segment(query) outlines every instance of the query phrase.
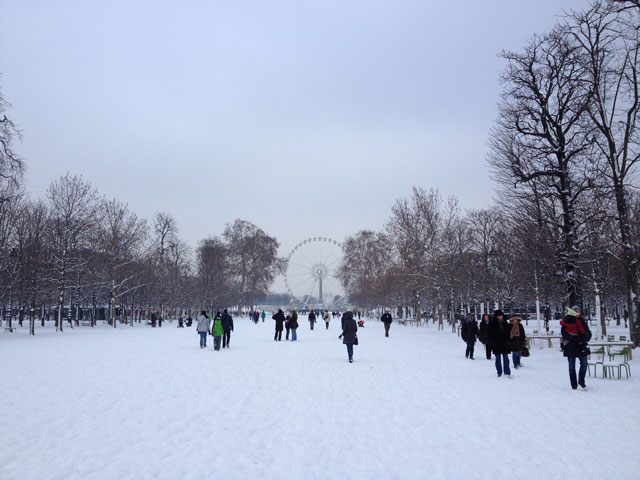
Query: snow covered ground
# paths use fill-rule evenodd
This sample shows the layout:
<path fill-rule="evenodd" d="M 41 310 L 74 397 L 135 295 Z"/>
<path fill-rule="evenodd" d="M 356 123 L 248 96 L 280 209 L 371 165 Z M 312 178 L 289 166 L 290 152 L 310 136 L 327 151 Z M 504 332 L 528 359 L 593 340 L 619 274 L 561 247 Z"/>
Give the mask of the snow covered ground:
<path fill-rule="evenodd" d="M 133 328 L 81 327 L 58 334 L 48 326 L 29 338 L 26 327 L 13 334 L 0 333 L 0 479 L 297 479 L 582 479 L 638 479 L 640 474 L 639 360 L 631 361 L 633 378 L 619 381 L 587 378 L 588 392 L 570 389 L 566 361 L 557 349 L 535 349 L 511 379 L 497 378 L 493 362 L 483 358 L 482 345 L 476 344 L 476 361 L 464 359 L 464 343 L 448 330 L 392 325 L 390 338 L 384 338 L 382 324 L 370 321 L 360 330 L 354 365 L 347 362 L 346 349 L 337 338 L 340 328 L 335 320 L 327 332 L 321 324 L 312 333 L 302 317 L 297 342 L 273 342 L 273 322 L 268 318 L 264 325 L 237 318 L 230 349 L 216 353 L 208 336 L 208 350 L 200 350 L 195 329 L 177 329 L 175 323 L 154 329 L 142 326 Z"/>

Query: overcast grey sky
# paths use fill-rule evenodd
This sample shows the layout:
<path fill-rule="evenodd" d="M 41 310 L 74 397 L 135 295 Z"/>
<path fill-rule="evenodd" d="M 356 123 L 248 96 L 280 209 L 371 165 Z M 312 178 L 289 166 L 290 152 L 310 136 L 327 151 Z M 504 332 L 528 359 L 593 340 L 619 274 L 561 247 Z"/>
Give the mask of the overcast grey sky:
<path fill-rule="evenodd" d="M 240 217 L 253 222 L 281 240 L 283 256 L 301 239 L 317 235 L 341 239 L 361 229 L 382 227 L 396 198 L 409 195 L 412 185 L 437 188 L 445 195 L 456 195 L 464 209 L 488 205 L 494 189 L 485 164 L 488 132 L 494 119 L 500 87 L 497 79 L 505 63 L 496 56 L 501 49 L 521 49 L 529 36 L 550 29 L 564 8 L 584 8 L 586 0 L 348 1 L 125 1 L 119 2 L 0 0 L 0 87 L 13 108 L 10 114 L 23 130 L 24 140 L 17 148 L 28 164 L 27 187 L 35 196 L 43 196 L 49 182 L 66 172 L 81 174 L 107 196 L 125 201 L 137 214 L 150 220 L 155 210 L 169 211 L 177 218 L 182 236 L 194 247 L 202 237 L 221 234 L 225 223 Z"/>

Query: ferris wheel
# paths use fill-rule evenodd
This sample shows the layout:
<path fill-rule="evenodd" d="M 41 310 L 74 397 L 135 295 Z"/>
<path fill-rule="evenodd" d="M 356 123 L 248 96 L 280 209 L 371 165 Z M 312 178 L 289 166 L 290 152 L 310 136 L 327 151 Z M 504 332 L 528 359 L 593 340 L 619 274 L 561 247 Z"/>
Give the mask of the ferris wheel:
<path fill-rule="evenodd" d="M 283 271 L 284 281 L 289 294 L 298 302 L 305 306 L 314 305 L 327 307 L 341 303 L 344 299 L 343 289 L 337 275 L 342 259 L 342 244 L 332 239 L 325 237 L 313 237 L 305 240 L 296 245 L 287 256 L 286 271 Z"/>

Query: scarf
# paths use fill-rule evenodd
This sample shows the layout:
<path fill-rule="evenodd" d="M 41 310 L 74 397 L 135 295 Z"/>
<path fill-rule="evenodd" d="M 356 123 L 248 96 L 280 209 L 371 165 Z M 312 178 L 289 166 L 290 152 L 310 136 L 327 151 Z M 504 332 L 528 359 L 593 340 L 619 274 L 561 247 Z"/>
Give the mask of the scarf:
<path fill-rule="evenodd" d="M 519 323 L 517 321 L 513 323 L 510 334 L 510 338 L 519 337 L 520 335 L 519 327 Z"/>

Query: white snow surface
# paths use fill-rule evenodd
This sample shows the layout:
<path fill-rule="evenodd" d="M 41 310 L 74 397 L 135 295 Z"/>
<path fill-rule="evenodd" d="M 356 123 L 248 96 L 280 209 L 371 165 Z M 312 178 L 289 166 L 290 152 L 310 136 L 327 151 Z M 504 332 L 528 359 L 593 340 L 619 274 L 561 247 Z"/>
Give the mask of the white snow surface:
<path fill-rule="evenodd" d="M 639 383 L 637 361 L 631 361 L 632 379 L 615 380 L 587 377 L 588 391 L 571 390 L 565 360 L 557 348 L 539 350 L 536 345 L 512 378 L 497 378 L 493 361 L 485 360 L 482 344 L 476 343 L 476 361 L 464 358 L 465 343 L 448 329 L 440 332 L 432 325 L 422 328 L 392 324 L 390 338 L 384 338 L 382 323 L 370 321 L 359 331 L 354 364 L 348 364 L 346 350 L 339 339 L 339 320 L 333 320 L 328 331 L 321 322 L 312 332 L 302 316 L 297 342 L 273 342 L 273 320 L 255 325 L 246 319 L 236 319 L 229 350 L 213 352 L 211 336 L 206 350 L 200 350 L 196 331 L 164 322 L 163 327 L 76 327 L 57 334 L 52 327 L 37 330 L 36 337 L 28 337 L 26 327 L 0 335 L 0 479 L 60 479 L 382 479 L 640 479 Z"/>

